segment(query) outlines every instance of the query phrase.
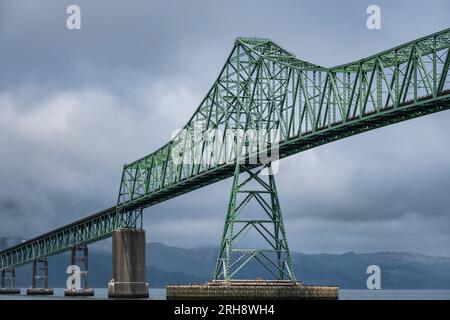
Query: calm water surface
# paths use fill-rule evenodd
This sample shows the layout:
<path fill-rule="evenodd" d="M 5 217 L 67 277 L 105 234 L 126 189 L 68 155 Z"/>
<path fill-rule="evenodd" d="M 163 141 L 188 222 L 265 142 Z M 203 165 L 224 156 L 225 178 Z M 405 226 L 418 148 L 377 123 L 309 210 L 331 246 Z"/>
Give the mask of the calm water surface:
<path fill-rule="evenodd" d="M 340 289 L 339 300 L 422 300 L 450 300 L 450 290 L 352 290 Z M 107 289 L 103 288 L 99 288 L 95 289 L 95 297 L 64 297 L 64 288 L 54 288 L 54 296 L 29 296 L 25 295 L 26 289 L 21 289 L 21 295 L 0 295 L 0 300 L 8 300 L 12 299 L 21 300 L 26 300 L 53 299 L 57 300 L 66 299 L 70 300 L 77 299 L 107 299 Z M 165 300 L 165 289 L 150 289 L 150 300 Z"/>

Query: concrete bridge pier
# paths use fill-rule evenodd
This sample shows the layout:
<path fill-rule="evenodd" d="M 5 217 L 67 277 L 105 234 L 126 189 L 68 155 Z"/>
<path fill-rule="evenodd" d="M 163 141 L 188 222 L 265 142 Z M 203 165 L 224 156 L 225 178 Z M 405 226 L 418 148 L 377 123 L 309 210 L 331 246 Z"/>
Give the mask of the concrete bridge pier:
<path fill-rule="evenodd" d="M 32 271 L 32 287 L 27 289 L 26 294 L 29 295 L 53 295 L 53 289 L 48 287 L 48 261 L 47 257 L 38 258 L 33 260 Z M 40 283 L 42 286 L 38 287 Z"/>
<path fill-rule="evenodd" d="M 145 231 L 142 229 L 119 229 L 112 232 L 112 279 L 108 285 L 108 296 L 111 298 L 148 298 L 149 294 L 149 285 L 146 281 L 145 250 Z"/>
<path fill-rule="evenodd" d="M 94 296 L 94 290 L 88 287 L 88 246 L 85 244 L 81 245 L 76 245 L 72 247 L 71 256 L 71 266 L 77 266 L 80 268 L 79 281 L 79 287 L 69 288 L 64 291 L 64 296 Z"/>
<path fill-rule="evenodd" d="M 11 269 L 6 269 L 1 271 L 1 281 L 0 294 L 20 294 L 20 290 L 19 288 L 15 288 L 15 269 L 13 268 L 9 268 Z M 7 283 L 9 280 L 9 286 Z"/>

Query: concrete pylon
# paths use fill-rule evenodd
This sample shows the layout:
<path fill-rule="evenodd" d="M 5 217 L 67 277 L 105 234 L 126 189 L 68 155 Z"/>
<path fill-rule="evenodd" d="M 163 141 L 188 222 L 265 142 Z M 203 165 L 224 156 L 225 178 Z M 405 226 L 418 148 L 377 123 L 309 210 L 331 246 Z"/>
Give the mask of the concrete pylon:
<path fill-rule="evenodd" d="M 145 250 L 145 231 L 142 229 L 119 229 L 112 232 L 112 240 L 112 279 L 108 285 L 108 296 L 112 298 L 148 298 L 149 294 L 149 285 L 146 281 Z"/>

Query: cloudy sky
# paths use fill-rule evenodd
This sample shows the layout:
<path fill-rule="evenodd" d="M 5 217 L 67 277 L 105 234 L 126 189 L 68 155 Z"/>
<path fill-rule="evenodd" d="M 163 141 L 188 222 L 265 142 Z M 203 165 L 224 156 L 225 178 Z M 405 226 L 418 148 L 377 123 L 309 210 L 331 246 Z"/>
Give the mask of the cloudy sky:
<path fill-rule="evenodd" d="M 47 1 L 0 0 L 0 236 L 32 237 L 115 204 L 123 165 L 153 151 L 168 140 L 173 130 L 182 126 L 195 109 L 215 79 L 237 36 L 255 36 L 271 38 L 303 59 L 327 66 L 349 62 L 448 27 L 450 6 L 448 1 L 354 1 L 256 1 L 242 0 L 220 1 L 203 0 L 119 1 Z M 338 252 L 409 251 L 450 256 L 450 113 L 443 112 L 342 140 L 282 160 L 276 177 L 291 249 L 304 252 Z M 147 209 L 145 223 L 148 240 L 186 247 L 217 245 L 222 231 L 231 180 L 224 181 Z M 376 3 L 381 7 L 382 30 L 369 31 L 366 27 L 366 6 Z M 66 7 L 77 3 L 81 8 L 81 30 L 67 30 L 66 25 Z"/>

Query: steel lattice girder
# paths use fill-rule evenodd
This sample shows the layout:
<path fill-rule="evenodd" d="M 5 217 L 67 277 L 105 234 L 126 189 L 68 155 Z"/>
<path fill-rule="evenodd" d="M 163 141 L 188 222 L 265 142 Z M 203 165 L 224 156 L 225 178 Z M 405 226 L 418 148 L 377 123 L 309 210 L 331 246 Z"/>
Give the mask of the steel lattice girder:
<path fill-rule="evenodd" d="M 450 108 L 450 79 L 449 75 L 450 53 L 450 28 L 439 32 L 355 62 L 331 68 L 322 67 L 299 59 L 269 39 L 238 38 L 217 79 L 183 130 L 168 143 L 149 155 L 124 166 L 118 197 L 117 206 L 0 252 L 0 270 L 29 262 L 40 255 L 51 255 L 70 249 L 72 245 L 97 241 L 110 236 L 112 230 L 120 225 L 121 217 L 131 211 L 144 208 L 229 177 L 233 175 L 235 159 L 240 158 L 245 163 L 253 154 L 244 148 L 234 148 L 227 144 L 225 139 L 202 139 L 204 135 L 216 137 L 230 129 L 276 130 L 277 134 L 267 138 L 265 148 L 278 143 L 280 158 L 356 134 Z M 181 163 L 174 162 L 173 153 L 181 155 Z M 192 133 L 199 124 L 201 129 L 199 136 Z M 209 151 L 214 148 L 219 150 L 213 157 Z"/>
<path fill-rule="evenodd" d="M 125 211 L 140 206 L 149 206 L 232 175 L 235 160 L 239 158 L 248 159 L 252 154 L 243 149 L 237 151 L 227 145 L 222 133 L 229 129 L 276 130 L 276 139 L 265 143 L 279 144 L 281 158 L 332 141 L 387 125 L 435 112 L 448 109 L 450 96 L 449 59 L 450 29 L 439 32 L 356 62 L 331 68 L 324 68 L 299 59 L 268 39 L 238 38 L 229 57 L 218 78 L 184 129 L 171 141 L 150 155 L 124 166 L 117 206 Z M 182 156 L 182 161 L 174 161 L 174 154 Z M 201 134 L 193 134 L 199 125 Z M 210 150 L 217 150 L 212 157 Z"/>

